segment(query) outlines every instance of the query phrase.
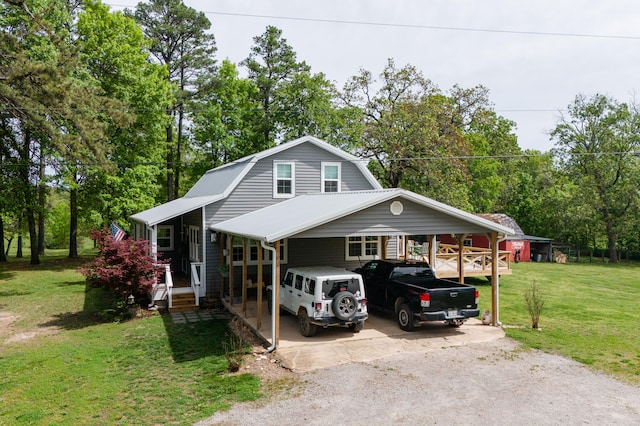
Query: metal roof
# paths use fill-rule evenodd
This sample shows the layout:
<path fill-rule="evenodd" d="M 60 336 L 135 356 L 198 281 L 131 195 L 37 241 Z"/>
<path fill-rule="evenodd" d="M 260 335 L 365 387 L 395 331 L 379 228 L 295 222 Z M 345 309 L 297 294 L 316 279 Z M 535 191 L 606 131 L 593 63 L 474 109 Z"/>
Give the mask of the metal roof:
<path fill-rule="evenodd" d="M 399 197 L 416 203 L 467 223 L 482 227 L 488 231 L 493 231 L 506 235 L 515 234 L 512 229 L 406 190 L 400 189 L 381 189 L 377 190 L 331 193 L 308 194 L 296 197 L 210 226 L 212 230 L 245 237 L 270 243 L 293 236 L 307 230 L 314 228 L 391 199 Z"/>
<path fill-rule="evenodd" d="M 212 195 L 214 196 L 191 197 L 185 197 L 174 200 L 131 216 L 131 220 L 144 223 L 148 226 L 152 226 L 202 207 L 223 198 L 221 195 Z"/>

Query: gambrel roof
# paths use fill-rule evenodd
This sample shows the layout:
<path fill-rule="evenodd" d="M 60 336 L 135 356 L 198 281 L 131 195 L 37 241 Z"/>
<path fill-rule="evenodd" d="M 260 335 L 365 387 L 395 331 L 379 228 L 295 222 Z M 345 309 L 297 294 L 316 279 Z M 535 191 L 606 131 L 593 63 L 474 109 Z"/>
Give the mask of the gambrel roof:
<path fill-rule="evenodd" d="M 277 154 L 305 143 L 310 143 L 346 161 L 353 163 L 365 179 L 374 188 L 383 188 L 367 168 L 364 161 L 326 142 L 311 136 L 306 136 L 239 159 L 216 168 L 207 171 L 183 197 L 131 216 L 132 221 L 144 223 L 149 226 L 155 225 L 209 204 L 226 198 L 240 183 L 258 161 Z"/>

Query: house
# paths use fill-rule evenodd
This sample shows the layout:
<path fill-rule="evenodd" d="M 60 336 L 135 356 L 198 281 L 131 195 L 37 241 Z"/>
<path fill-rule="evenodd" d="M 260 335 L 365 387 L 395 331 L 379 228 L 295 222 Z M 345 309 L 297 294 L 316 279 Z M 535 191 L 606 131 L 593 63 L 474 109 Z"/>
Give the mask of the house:
<path fill-rule="evenodd" d="M 131 216 L 133 236 L 150 240 L 153 252 L 172 259 L 171 270 L 189 276 L 192 288 L 182 291 L 195 293 L 195 303 L 212 294 L 232 304 L 237 303 L 236 296 L 242 294 L 242 303 L 246 303 L 247 287 L 279 282 L 280 268 L 309 265 L 329 265 L 353 269 L 370 259 L 392 257 L 401 239 L 408 235 L 426 235 L 435 254 L 435 236 L 443 234 L 490 234 L 494 242 L 514 232 L 509 228 L 402 189 L 383 189 L 367 168 L 362 160 L 314 137 L 306 136 L 237 160 L 209 171 L 181 198 Z M 168 298 L 171 308 L 174 289 L 166 287 L 158 290 L 154 297 L 158 299 Z M 497 272 L 493 280 L 497 288 Z M 497 322 L 497 305 L 494 310 Z"/>
<path fill-rule="evenodd" d="M 508 236 L 503 240 L 499 242 L 499 250 L 502 252 L 508 252 L 510 261 L 517 262 L 542 261 L 540 260 L 551 261 L 551 239 L 526 235 L 514 219 L 505 214 L 499 213 L 493 213 L 491 214 L 478 214 L 478 216 L 506 227 L 510 228 L 514 231 L 513 235 Z M 471 235 L 464 239 L 463 243 L 465 247 L 485 249 L 490 247 L 490 242 L 486 235 Z M 442 244 L 457 244 L 456 239 L 450 235 L 442 235 L 439 239 Z"/>

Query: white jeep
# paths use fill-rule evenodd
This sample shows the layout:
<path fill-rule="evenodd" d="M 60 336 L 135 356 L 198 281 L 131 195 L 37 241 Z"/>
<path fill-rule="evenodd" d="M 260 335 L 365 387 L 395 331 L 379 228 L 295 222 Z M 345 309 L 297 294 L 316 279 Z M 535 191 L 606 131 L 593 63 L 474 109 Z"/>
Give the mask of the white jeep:
<path fill-rule="evenodd" d="M 338 268 L 325 266 L 305 267 L 288 269 L 281 283 L 280 292 L 280 307 L 298 317 L 300 333 L 306 337 L 311 337 L 316 333 L 318 325 L 324 328 L 331 326 L 338 326 L 347 327 L 354 332 L 359 332 L 364 327 L 364 322 L 368 317 L 363 279 L 360 274 Z M 272 313 L 273 287 L 267 286 L 268 311 Z"/>

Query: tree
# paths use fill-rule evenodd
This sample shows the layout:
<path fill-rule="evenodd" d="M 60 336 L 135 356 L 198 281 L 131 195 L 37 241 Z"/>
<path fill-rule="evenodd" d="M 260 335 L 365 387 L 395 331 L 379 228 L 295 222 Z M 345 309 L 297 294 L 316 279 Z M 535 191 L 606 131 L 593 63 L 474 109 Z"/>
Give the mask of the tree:
<path fill-rule="evenodd" d="M 69 41 L 69 29 L 73 18 L 74 6 L 70 3 L 45 0 L 34 4 L 31 10 L 23 1 L 10 1 L 10 6 L 0 10 L 0 77 L 0 103 L 5 106 L 13 135 L 11 140 L 15 144 L 8 148 L 8 152 L 17 159 L 21 166 L 18 173 L 21 184 L 20 190 L 31 241 L 31 264 L 39 263 L 39 248 L 36 214 L 43 209 L 44 196 L 37 197 L 45 156 L 65 163 L 79 161 L 102 162 L 105 158 L 102 141 L 104 137 L 104 122 L 97 112 L 114 104 L 111 100 L 102 96 L 93 81 L 82 78 L 83 72 L 75 46 Z"/>
<path fill-rule="evenodd" d="M 81 217 L 88 228 L 97 228 L 107 225 L 113 221 L 126 221 L 129 215 L 151 207 L 160 201 L 160 187 L 157 182 L 162 172 L 160 165 L 166 152 L 163 141 L 168 120 L 166 110 L 173 102 L 171 87 L 164 66 L 149 61 L 148 43 L 144 38 L 142 31 L 133 19 L 119 12 L 111 12 L 102 3 L 87 1 L 83 12 L 79 14 L 77 25 L 77 44 L 89 78 L 96 80 L 104 95 L 121 103 L 121 109 L 106 111 L 109 117 L 122 117 L 118 120 L 111 119 L 107 128 L 110 167 L 84 166 L 75 168 L 69 184 L 72 201 L 76 199 Z M 74 254 L 76 244 L 73 240 L 70 245 L 70 255 Z M 75 233 L 73 228 L 70 233 L 72 237 Z"/>
<path fill-rule="evenodd" d="M 560 117 L 558 124 L 551 134 L 552 138 L 556 140 L 555 152 L 559 161 L 580 188 L 584 203 L 592 208 L 603 221 L 608 242 L 609 260 L 613 263 L 618 262 L 617 245 L 620 230 L 630 210 L 638 202 L 638 158 L 636 154 L 640 144 L 640 120 L 627 104 L 621 103 L 602 95 L 595 95 L 589 98 L 583 95 L 577 95 L 573 104 L 568 106 L 568 114 Z"/>
<path fill-rule="evenodd" d="M 198 76 L 215 73 L 215 61 L 213 56 L 216 50 L 214 36 L 205 32 L 211 27 L 210 22 L 203 13 L 186 6 L 182 0 L 152 0 L 148 3 L 138 3 L 136 10 L 132 15 L 142 27 L 145 34 L 151 41 L 150 51 L 159 63 L 166 65 L 168 72 L 168 79 L 175 84 L 175 102 L 167 111 L 168 116 L 175 117 L 166 128 L 167 202 L 180 196 L 180 182 L 184 145 L 187 141 L 184 127 L 188 112 L 185 107 L 194 94 L 198 92 L 200 83 Z M 177 141 L 173 141 L 173 124 L 177 126 Z"/>
<path fill-rule="evenodd" d="M 198 179 L 207 169 L 215 167 L 260 150 L 254 143 L 257 139 L 252 124 L 258 121 L 260 112 L 260 106 L 255 100 L 257 88 L 251 80 L 239 78 L 236 65 L 225 59 L 217 73 L 211 76 L 207 88 L 202 90 L 194 102 L 194 132 L 195 146 L 194 155 L 198 160 L 191 170 L 190 175 Z"/>
<path fill-rule="evenodd" d="M 277 141 L 283 140 L 278 132 L 279 124 L 286 122 L 283 116 L 284 105 L 280 104 L 280 108 L 276 107 L 278 92 L 300 72 L 310 72 L 310 67 L 303 62 L 297 62 L 296 54 L 293 49 L 282 36 L 282 31 L 276 27 L 268 26 L 263 34 L 254 38 L 254 44 L 251 49 L 251 53 L 241 64 L 248 68 L 248 78 L 253 81 L 258 89 L 256 100 L 260 103 L 262 112 L 260 120 L 256 125 L 259 138 L 258 145 L 261 150 L 273 145 Z"/>
<path fill-rule="evenodd" d="M 447 94 L 443 93 L 417 69 L 410 65 L 398 69 L 390 58 L 380 76 L 380 81 L 375 81 L 370 71 L 361 70 L 360 74 L 351 78 L 344 87 L 342 95 L 343 102 L 347 106 L 360 109 L 364 128 L 362 141 L 357 151 L 360 156 L 372 159 L 370 166 L 374 174 L 385 186 L 407 188 L 461 208 L 470 208 L 467 180 L 469 176 L 466 163 L 463 157 L 470 153 L 471 147 L 465 136 L 475 121 L 484 116 L 489 109 L 486 89 L 480 86 L 470 89 L 462 89 L 456 86 Z"/>

